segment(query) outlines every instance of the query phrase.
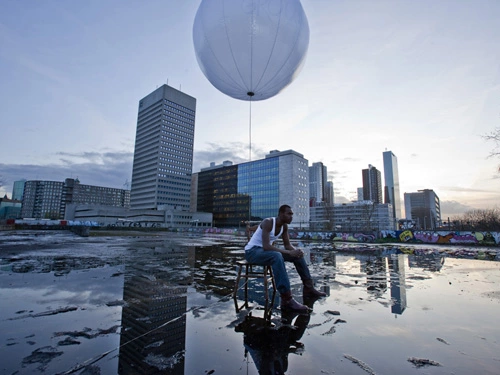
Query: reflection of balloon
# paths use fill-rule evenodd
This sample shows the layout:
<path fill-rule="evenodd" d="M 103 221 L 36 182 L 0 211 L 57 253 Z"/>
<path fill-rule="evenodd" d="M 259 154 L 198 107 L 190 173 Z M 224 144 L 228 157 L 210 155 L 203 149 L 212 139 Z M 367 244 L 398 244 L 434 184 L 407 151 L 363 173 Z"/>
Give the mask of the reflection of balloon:
<path fill-rule="evenodd" d="M 196 15 L 193 28 L 193 40 L 197 59 L 201 69 L 209 81 L 220 91 L 236 99 L 257 101 L 269 98 L 277 94 L 293 81 L 300 70 L 305 59 L 309 41 L 309 28 L 306 16 L 299 0 L 202 0 Z"/>

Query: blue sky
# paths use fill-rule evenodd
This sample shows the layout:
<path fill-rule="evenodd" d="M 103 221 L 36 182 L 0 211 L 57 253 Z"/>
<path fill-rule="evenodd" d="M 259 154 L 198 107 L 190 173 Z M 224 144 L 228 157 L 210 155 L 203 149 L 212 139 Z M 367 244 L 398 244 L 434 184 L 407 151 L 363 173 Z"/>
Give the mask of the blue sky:
<path fill-rule="evenodd" d="M 473 208 L 491 208 L 500 205 L 500 176 L 497 171 L 498 158 L 487 158 L 495 146 L 480 137 L 500 126 L 500 2 L 481 0 L 363 1 L 301 0 L 310 26 L 310 44 L 304 67 L 293 83 L 274 98 L 252 104 L 252 160 L 259 159 L 271 150 L 294 150 L 303 154 L 310 163 L 323 161 L 334 184 L 337 203 L 356 198 L 356 187 L 361 186 L 361 170 L 371 164 L 383 172 L 382 151 L 392 150 L 398 158 L 401 194 L 426 188 L 434 190 L 440 198 L 444 217 Z M 197 98 L 197 109 L 193 171 L 197 172 L 211 162 L 220 163 L 228 159 L 236 163 L 249 161 L 249 103 L 226 97 L 212 86 L 198 67 L 192 41 L 192 26 L 200 0 L 95 1 L 8 0 L 0 3 L 0 124 L 3 136 L 0 151 L 0 194 L 11 196 L 13 182 L 22 178 L 63 181 L 66 177 L 77 177 L 85 184 L 123 188 L 130 180 L 139 100 L 165 82 Z"/>

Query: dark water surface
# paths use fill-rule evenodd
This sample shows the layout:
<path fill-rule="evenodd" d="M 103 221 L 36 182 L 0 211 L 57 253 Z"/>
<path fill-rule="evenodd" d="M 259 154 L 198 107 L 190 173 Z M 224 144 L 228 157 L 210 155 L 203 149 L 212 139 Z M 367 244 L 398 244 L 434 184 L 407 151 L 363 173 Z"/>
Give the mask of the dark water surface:
<path fill-rule="evenodd" d="M 158 235 L 108 236 L 81 238 L 66 232 L 30 232 L 0 232 L 0 373 L 8 374 L 259 374 L 257 367 L 274 369 L 275 373 L 302 374 L 500 374 L 500 263 L 495 255 L 497 248 L 485 249 L 484 260 L 468 259 L 443 255 L 443 247 L 419 246 L 400 248 L 376 245 L 349 245 L 321 243 L 299 243 L 305 250 L 316 285 L 328 293 L 328 297 L 315 301 L 311 315 L 282 315 L 276 298 L 270 322 L 265 320 L 263 290 L 260 284 L 250 282 L 249 295 L 252 308 L 237 312 L 232 296 L 236 272 L 234 261 L 243 258 L 243 240 L 233 237 Z M 301 285 L 295 270 L 288 269 L 294 294 L 301 300 Z M 238 302 L 242 303 L 243 291 L 238 291 Z"/>

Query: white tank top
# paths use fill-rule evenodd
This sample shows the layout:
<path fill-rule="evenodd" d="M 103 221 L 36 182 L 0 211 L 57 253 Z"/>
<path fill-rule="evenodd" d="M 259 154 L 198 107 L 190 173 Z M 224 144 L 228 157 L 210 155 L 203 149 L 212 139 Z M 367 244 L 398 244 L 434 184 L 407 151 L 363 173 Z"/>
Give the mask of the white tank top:
<path fill-rule="evenodd" d="M 262 236 L 262 229 L 260 224 L 257 229 L 252 236 L 250 240 L 245 247 L 245 250 L 248 250 L 255 246 L 262 247 L 263 247 Z M 272 229 L 270 235 L 270 242 L 271 244 L 282 235 L 283 231 L 283 226 L 282 226 L 278 235 L 275 235 L 276 222 L 276 218 L 274 217 L 272 218 L 273 224 Z"/>

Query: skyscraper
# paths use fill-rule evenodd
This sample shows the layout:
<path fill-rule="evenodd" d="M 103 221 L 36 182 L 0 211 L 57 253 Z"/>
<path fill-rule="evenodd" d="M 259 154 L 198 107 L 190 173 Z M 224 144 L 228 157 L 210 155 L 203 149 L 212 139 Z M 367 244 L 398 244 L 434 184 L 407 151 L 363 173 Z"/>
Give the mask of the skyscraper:
<path fill-rule="evenodd" d="M 309 169 L 309 191 L 311 203 L 312 202 L 318 203 L 326 201 L 327 173 L 327 167 L 321 162 L 314 162 Z"/>
<path fill-rule="evenodd" d="M 169 86 L 163 85 L 142 99 L 139 103 L 131 187 L 131 209 L 151 209 L 166 208 L 189 211 L 190 207 L 190 190 L 192 170 L 196 104 L 196 99 Z"/>
<path fill-rule="evenodd" d="M 368 169 L 362 169 L 363 191 L 363 200 L 370 200 L 374 203 L 382 203 L 382 193 L 381 172 L 375 167 L 369 164 Z"/>
<path fill-rule="evenodd" d="M 396 220 L 402 218 L 401 209 L 401 201 L 399 185 L 399 179 L 397 158 L 392 151 L 383 151 L 384 177 L 385 182 L 384 191 L 384 203 L 388 203 L 392 204 L 393 208 L 393 215 Z"/>

